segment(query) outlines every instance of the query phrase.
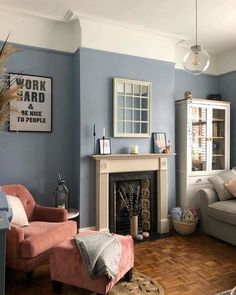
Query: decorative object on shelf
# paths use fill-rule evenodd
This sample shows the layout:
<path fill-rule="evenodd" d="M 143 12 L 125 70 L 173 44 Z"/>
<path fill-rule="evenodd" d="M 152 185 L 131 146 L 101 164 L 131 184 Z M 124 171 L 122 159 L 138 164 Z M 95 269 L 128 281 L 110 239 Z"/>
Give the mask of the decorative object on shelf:
<path fill-rule="evenodd" d="M 62 208 L 68 209 L 66 210 L 69 211 L 69 190 L 65 183 L 65 180 L 63 180 L 62 174 L 59 170 L 58 174 L 58 178 L 59 178 L 57 182 L 58 184 L 54 192 L 53 193 L 54 197 L 55 207 Z"/>
<path fill-rule="evenodd" d="M 22 51 L 21 50 L 11 45 L 7 44 L 7 43 L 10 33 L 9 33 L 7 37 L 0 50 L 0 124 L 1 126 L 8 122 L 9 120 L 10 112 L 15 112 L 15 114 L 18 110 L 14 106 L 14 109 L 11 105 L 9 109 L 9 103 L 19 98 L 19 87 L 16 85 L 11 85 L 15 83 L 12 80 L 9 86 L 9 75 L 7 74 L 6 63 L 8 59 L 11 55 L 20 51 Z"/>
<path fill-rule="evenodd" d="M 190 91 L 186 91 L 184 94 L 185 99 L 191 99 L 192 97 L 192 92 Z"/>
<path fill-rule="evenodd" d="M 202 46 L 198 44 L 198 34 L 197 30 L 198 25 L 197 20 L 198 22 L 198 16 L 197 14 L 198 10 L 197 3 L 198 5 L 197 0 L 196 1 L 196 26 L 196 30 L 195 35 L 196 39 L 195 45 L 191 46 L 190 50 L 185 54 L 183 61 L 183 65 L 185 70 L 190 73 L 196 75 L 198 75 L 206 71 L 209 66 L 210 62 L 210 58 L 208 52 L 201 47 Z"/>
<path fill-rule="evenodd" d="M 32 75 L 11 73 L 9 74 L 10 80 L 10 89 L 20 88 L 19 93 L 19 99 L 10 102 L 10 109 L 17 109 L 17 112 L 11 111 L 10 116 L 9 131 L 46 132 L 52 132 L 52 78 L 48 77 Z"/>
<path fill-rule="evenodd" d="M 163 132 L 157 132 L 153 133 L 153 141 L 154 153 L 163 153 L 166 149 L 166 134 Z"/>
<path fill-rule="evenodd" d="M 138 154 L 138 145 L 131 145 L 130 148 L 130 153 L 133 154 Z"/>
<path fill-rule="evenodd" d="M 111 154 L 111 145 L 110 138 L 107 138 L 103 137 L 99 139 L 98 138 L 99 144 L 99 150 L 100 154 L 104 155 L 109 154 Z"/>
<path fill-rule="evenodd" d="M 209 94 L 207 98 L 207 99 L 212 100 L 217 100 L 221 101 L 222 99 L 222 98 L 221 94 Z"/>
<path fill-rule="evenodd" d="M 94 123 L 93 133 L 94 141 L 94 156 L 96 153 L 96 127 Z"/>
<path fill-rule="evenodd" d="M 114 100 L 113 105 L 114 105 L 113 114 L 114 137 L 135 137 L 144 138 L 150 137 L 151 133 L 151 82 L 134 80 L 123 79 L 119 78 L 114 78 L 114 92 L 113 96 Z"/>
<path fill-rule="evenodd" d="M 168 143 L 165 150 L 164 149 L 164 153 L 167 153 L 168 154 L 172 152 L 171 145 L 170 144 L 170 140 L 168 140 Z"/>

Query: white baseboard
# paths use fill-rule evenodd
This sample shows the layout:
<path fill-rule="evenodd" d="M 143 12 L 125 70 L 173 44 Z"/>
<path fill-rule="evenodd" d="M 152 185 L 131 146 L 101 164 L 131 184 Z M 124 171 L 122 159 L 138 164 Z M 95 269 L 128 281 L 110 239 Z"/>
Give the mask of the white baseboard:
<path fill-rule="evenodd" d="M 86 227 L 82 228 L 79 229 L 80 232 L 85 231 L 91 230 L 95 231 L 96 229 L 96 227 L 94 226 L 90 227 Z"/>

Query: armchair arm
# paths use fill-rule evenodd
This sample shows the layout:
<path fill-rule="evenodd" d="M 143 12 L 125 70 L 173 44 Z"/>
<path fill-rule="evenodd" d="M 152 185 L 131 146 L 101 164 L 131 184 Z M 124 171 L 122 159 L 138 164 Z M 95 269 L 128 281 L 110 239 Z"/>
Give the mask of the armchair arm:
<path fill-rule="evenodd" d="M 35 205 L 34 209 L 33 214 L 32 220 L 44 221 L 49 222 L 63 222 L 68 220 L 67 216 L 68 216 L 67 212 L 65 209 L 61 208 L 47 207 L 45 206 Z"/>
<path fill-rule="evenodd" d="M 10 267 L 15 268 L 17 263 L 17 258 L 20 257 L 20 244 L 23 239 L 24 241 L 24 233 L 21 227 L 17 225 L 13 224 L 11 224 L 11 228 L 10 229 L 7 233 L 6 240 L 6 250 L 7 248 L 6 255 L 6 262 L 8 267 Z"/>
<path fill-rule="evenodd" d="M 208 205 L 212 204 L 213 203 L 219 201 L 219 199 L 216 192 L 213 188 L 203 188 L 205 189 L 201 189 L 198 194 L 199 198 L 200 210 L 200 223 L 202 231 L 208 233 Z"/>

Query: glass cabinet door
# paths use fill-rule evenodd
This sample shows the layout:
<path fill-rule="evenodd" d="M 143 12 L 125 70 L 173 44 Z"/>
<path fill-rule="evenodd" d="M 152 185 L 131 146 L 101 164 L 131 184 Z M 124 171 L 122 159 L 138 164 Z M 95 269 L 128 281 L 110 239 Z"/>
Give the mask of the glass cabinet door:
<path fill-rule="evenodd" d="M 207 162 L 207 108 L 198 106 L 199 107 L 192 107 L 192 171 L 206 171 L 207 169 L 207 165 L 206 160 Z"/>
<path fill-rule="evenodd" d="M 212 165 L 211 169 L 214 170 L 224 170 L 225 168 L 225 119 L 226 113 L 225 109 L 214 109 L 213 107 L 212 114 Z"/>

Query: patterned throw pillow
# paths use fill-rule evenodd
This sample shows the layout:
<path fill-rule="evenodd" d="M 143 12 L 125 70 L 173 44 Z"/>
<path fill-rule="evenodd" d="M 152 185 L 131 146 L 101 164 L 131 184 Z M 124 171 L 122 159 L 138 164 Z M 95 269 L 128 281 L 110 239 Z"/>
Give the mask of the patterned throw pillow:
<path fill-rule="evenodd" d="M 236 197 L 236 178 L 233 179 L 228 182 L 225 182 L 225 186 L 231 194 L 235 197 Z"/>
<path fill-rule="evenodd" d="M 233 179 L 236 178 L 236 171 L 233 169 L 229 170 L 231 171 L 227 171 L 218 175 L 215 175 L 209 178 L 208 179 L 211 184 L 218 194 L 219 199 L 222 201 L 228 200 L 233 198 L 232 194 L 229 192 L 225 186 L 225 182 L 228 182 Z"/>

